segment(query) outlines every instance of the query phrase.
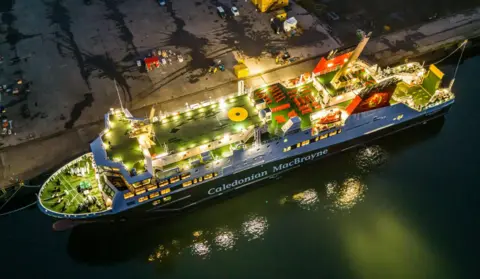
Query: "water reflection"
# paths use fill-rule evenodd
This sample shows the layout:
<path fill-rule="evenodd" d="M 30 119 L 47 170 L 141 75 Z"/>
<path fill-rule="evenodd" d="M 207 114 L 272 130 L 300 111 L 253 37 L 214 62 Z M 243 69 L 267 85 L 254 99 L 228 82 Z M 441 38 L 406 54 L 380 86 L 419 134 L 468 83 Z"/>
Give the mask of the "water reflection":
<path fill-rule="evenodd" d="M 268 227 L 268 225 L 266 217 L 260 216 L 255 214 L 251 214 L 253 215 L 250 215 L 247 221 L 242 224 L 242 230 L 241 230 L 244 237 L 246 237 L 248 241 L 254 240 L 259 238 L 264 234 Z"/>
<path fill-rule="evenodd" d="M 208 241 L 204 240 L 198 240 L 191 245 L 191 251 L 192 255 L 200 256 L 202 258 L 207 258 L 209 255 L 211 251 L 211 247 Z"/>
<path fill-rule="evenodd" d="M 266 217 L 254 213 L 247 215 L 246 220 L 236 229 L 231 229 L 227 226 L 220 226 L 212 231 L 207 231 L 197 230 L 191 233 L 190 239 L 182 239 L 183 247 L 180 243 L 180 240 L 173 240 L 171 243 L 167 242 L 158 246 L 148 257 L 148 261 L 153 262 L 161 262 L 172 256 L 181 254 L 185 252 L 203 259 L 207 259 L 216 251 L 232 251 L 241 237 L 248 241 L 262 239 L 262 237 L 268 229 L 268 223 Z"/>
<path fill-rule="evenodd" d="M 293 200 L 298 203 L 298 204 L 302 209 L 311 210 L 316 210 L 318 206 L 319 200 L 318 194 L 316 190 L 314 189 L 309 189 L 304 191 L 297 194 L 293 195 Z"/>
<path fill-rule="evenodd" d="M 160 262 L 170 254 L 170 251 L 167 249 L 162 245 L 161 245 L 156 249 L 155 253 L 150 255 L 148 259 L 150 261 L 158 260 Z"/>
<path fill-rule="evenodd" d="M 229 230 L 225 228 L 219 228 L 217 232 L 214 241 L 215 244 L 218 248 L 218 250 L 230 250 L 234 247 L 238 237 L 237 236 L 234 232 Z"/>
<path fill-rule="evenodd" d="M 374 168 L 379 166 L 385 163 L 387 159 L 387 152 L 382 148 L 378 145 L 373 145 L 371 146 L 365 147 L 359 150 L 355 157 L 355 162 L 357 167 L 363 172 L 369 172 Z"/>
<path fill-rule="evenodd" d="M 363 200 L 367 187 L 364 183 L 362 183 L 359 177 L 350 177 L 344 180 L 343 183 L 339 184 L 335 181 L 327 183 L 326 188 L 327 198 L 333 203 L 328 208 L 333 211 L 337 211 L 338 210 L 342 211 L 350 209 Z"/>

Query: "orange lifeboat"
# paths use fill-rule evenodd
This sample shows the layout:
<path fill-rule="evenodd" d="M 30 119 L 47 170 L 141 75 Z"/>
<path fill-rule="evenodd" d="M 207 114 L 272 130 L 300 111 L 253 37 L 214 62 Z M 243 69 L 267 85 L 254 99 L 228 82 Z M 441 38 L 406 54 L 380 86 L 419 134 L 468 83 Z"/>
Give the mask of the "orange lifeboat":
<path fill-rule="evenodd" d="M 341 111 L 339 110 L 331 110 L 327 115 L 321 118 L 320 119 L 318 123 L 321 124 L 327 124 L 339 121 L 341 120 Z"/>

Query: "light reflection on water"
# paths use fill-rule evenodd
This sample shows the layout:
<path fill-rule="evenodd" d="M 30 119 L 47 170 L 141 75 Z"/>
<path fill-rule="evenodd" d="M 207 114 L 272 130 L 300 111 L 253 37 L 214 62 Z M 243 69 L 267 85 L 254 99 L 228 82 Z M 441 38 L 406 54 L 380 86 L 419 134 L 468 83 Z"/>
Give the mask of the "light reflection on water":
<path fill-rule="evenodd" d="M 202 258 L 206 258 L 210 255 L 211 251 L 211 247 L 207 240 L 200 240 L 196 242 L 195 242 L 190 246 L 192 255 L 200 256 Z"/>
<path fill-rule="evenodd" d="M 249 241 L 257 239 L 261 237 L 265 232 L 268 228 L 268 223 L 266 217 L 261 216 L 254 214 L 253 214 L 249 216 L 247 221 L 242 224 L 242 230 L 241 230 L 244 237 Z"/>
<path fill-rule="evenodd" d="M 163 246 L 165 245 L 159 245 L 154 253 L 149 256 L 148 260 L 150 261 L 154 261 L 156 260 L 160 262 L 170 254 L 170 251 Z"/>
<path fill-rule="evenodd" d="M 369 172 L 374 168 L 379 166 L 385 163 L 388 158 L 387 153 L 384 149 L 377 145 L 372 145 L 359 150 L 355 157 L 355 161 L 357 168 L 364 172 Z"/>
<path fill-rule="evenodd" d="M 367 187 L 364 183 L 362 183 L 359 177 L 351 177 L 344 180 L 343 183 L 339 184 L 335 181 L 327 183 L 326 187 L 327 191 L 327 198 L 331 201 L 331 205 L 327 207 L 333 211 L 343 211 L 348 210 L 352 208 L 357 204 L 363 200 Z"/>
<path fill-rule="evenodd" d="M 228 228 L 219 228 L 217 232 L 214 240 L 215 244 L 218 248 L 218 250 L 229 250 L 233 249 L 235 245 L 238 238 L 237 234 L 232 231 L 227 229 Z"/>
<path fill-rule="evenodd" d="M 226 251 L 233 250 L 240 237 L 248 241 L 262 239 L 262 237 L 268 229 L 268 223 L 266 217 L 254 213 L 247 215 L 245 222 L 242 223 L 238 229 L 231 229 L 226 226 L 221 226 L 215 229 L 214 228 L 214 233 L 207 231 L 197 230 L 191 233 L 192 240 L 182 240 L 183 246 L 181 245 L 179 240 L 174 240 L 170 243 L 163 244 L 158 246 L 153 253 L 148 256 L 148 261 L 163 262 L 166 258 L 186 252 L 194 256 L 198 256 L 202 259 L 207 259 L 216 251 Z"/>
<path fill-rule="evenodd" d="M 304 191 L 297 194 L 293 195 L 293 200 L 297 202 L 299 206 L 303 209 L 310 210 L 316 210 L 318 207 L 319 199 L 317 191 L 314 189 L 309 189 Z"/>

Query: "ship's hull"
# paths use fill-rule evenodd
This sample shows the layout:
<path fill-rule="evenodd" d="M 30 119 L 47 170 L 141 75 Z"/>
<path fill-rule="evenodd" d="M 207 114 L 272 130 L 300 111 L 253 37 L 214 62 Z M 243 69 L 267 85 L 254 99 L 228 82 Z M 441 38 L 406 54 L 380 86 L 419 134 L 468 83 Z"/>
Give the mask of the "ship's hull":
<path fill-rule="evenodd" d="M 146 202 L 146 203 L 116 214 L 92 218 L 87 221 L 114 221 L 137 220 L 147 218 L 159 218 L 171 216 L 194 208 L 205 202 L 214 200 L 222 196 L 232 196 L 251 186 L 256 185 L 260 182 L 276 177 L 280 174 L 289 171 L 306 164 L 312 163 L 318 160 L 359 146 L 376 139 L 419 125 L 424 124 L 434 119 L 444 116 L 449 110 L 454 100 L 442 105 L 425 113 L 412 112 L 417 114 L 412 116 L 402 122 L 391 122 L 395 124 L 379 124 L 381 128 L 370 128 L 369 132 L 364 132 L 357 136 L 344 141 L 324 146 L 290 157 L 255 166 L 244 170 L 235 172 L 229 175 L 222 176 L 218 178 L 172 194 L 170 202 Z"/>

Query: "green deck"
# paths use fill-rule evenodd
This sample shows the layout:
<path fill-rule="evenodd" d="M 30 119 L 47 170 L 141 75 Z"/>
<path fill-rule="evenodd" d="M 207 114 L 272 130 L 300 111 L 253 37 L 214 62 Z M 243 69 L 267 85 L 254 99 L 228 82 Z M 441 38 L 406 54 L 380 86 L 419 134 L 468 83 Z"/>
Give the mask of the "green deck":
<path fill-rule="evenodd" d="M 125 117 L 123 113 L 118 115 L 110 115 L 110 129 L 102 138 L 102 140 L 105 144 L 108 158 L 113 161 L 122 162 L 126 167 L 128 171 L 135 167 L 138 170 L 143 170 L 144 166 L 144 157 L 140 147 L 136 138 L 130 138 L 128 133 L 131 129 L 131 124 Z"/>
<path fill-rule="evenodd" d="M 249 100 L 247 95 L 227 99 L 222 107 L 218 103 L 186 112 L 179 115 L 166 118 L 166 123 L 160 122 L 154 124 L 153 129 L 155 133 L 154 143 L 157 143 L 150 150 L 151 154 L 161 154 L 165 152 L 165 144 L 169 152 L 173 151 L 178 152 L 213 141 L 224 136 L 224 134 L 235 134 L 252 125 L 260 124 L 261 122 L 257 112 Z M 244 107 L 248 112 L 248 116 L 245 121 L 235 122 L 229 119 L 227 113 L 232 107 Z"/>
<path fill-rule="evenodd" d="M 42 205 L 48 209 L 57 212 L 69 214 L 95 212 L 101 211 L 106 209 L 95 175 L 95 171 L 92 167 L 92 162 L 91 157 L 87 157 L 76 163 L 67 165 L 63 170 L 53 177 L 45 184 L 44 183 L 40 197 Z M 83 187 L 86 183 L 92 187 L 88 195 L 93 196 L 97 199 L 97 202 L 82 211 L 78 211 L 78 206 L 87 199 L 83 194 L 78 192 L 77 187 L 82 184 Z M 89 172 L 84 176 L 78 176 L 74 174 L 70 174 L 69 171 L 72 168 L 84 167 L 88 164 Z M 53 196 L 57 194 L 57 198 Z"/>
<path fill-rule="evenodd" d="M 406 83 L 402 82 L 397 85 L 397 86 L 394 92 L 393 96 L 398 99 L 401 100 L 406 100 L 411 99 L 414 103 L 415 105 L 419 106 L 423 106 L 427 104 L 430 99 L 432 95 L 426 90 L 421 86 L 415 86 L 409 87 Z"/>

